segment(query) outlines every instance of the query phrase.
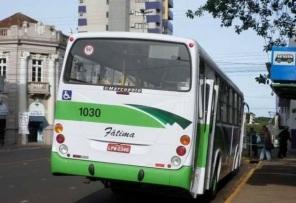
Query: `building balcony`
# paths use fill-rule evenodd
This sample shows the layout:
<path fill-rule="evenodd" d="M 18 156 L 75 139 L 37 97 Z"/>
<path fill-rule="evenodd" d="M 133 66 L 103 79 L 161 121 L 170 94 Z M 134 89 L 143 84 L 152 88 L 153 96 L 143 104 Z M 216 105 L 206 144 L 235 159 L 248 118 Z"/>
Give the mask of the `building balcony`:
<path fill-rule="evenodd" d="M 146 16 L 147 22 L 148 23 L 155 23 L 160 24 L 161 22 L 161 16 L 159 15 L 148 15 Z"/>
<path fill-rule="evenodd" d="M 79 6 L 78 9 L 78 13 L 86 13 L 86 7 L 84 4 L 83 6 Z"/>
<path fill-rule="evenodd" d="M 160 10 L 158 11 L 162 10 L 162 2 L 145 2 L 145 8 L 146 10 L 151 9 Z"/>
<path fill-rule="evenodd" d="M 41 82 L 28 82 L 28 94 L 34 95 L 35 94 L 39 94 L 48 96 L 49 94 L 50 96 L 50 87 L 49 83 Z"/>
<path fill-rule="evenodd" d="M 157 34 L 162 33 L 161 29 L 159 28 L 149 28 L 148 31 L 148 33 L 159 33 Z"/>

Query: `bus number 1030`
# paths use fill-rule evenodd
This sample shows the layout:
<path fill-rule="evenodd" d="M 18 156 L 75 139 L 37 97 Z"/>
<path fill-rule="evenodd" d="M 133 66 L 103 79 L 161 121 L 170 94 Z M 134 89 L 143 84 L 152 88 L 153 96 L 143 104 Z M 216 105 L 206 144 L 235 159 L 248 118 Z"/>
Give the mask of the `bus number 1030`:
<path fill-rule="evenodd" d="M 79 108 L 79 110 L 80 116 L 89 117 L 100 117 L 101 115 L 101 110 L 98 108 L 92 108 L 83 107 Z"/>

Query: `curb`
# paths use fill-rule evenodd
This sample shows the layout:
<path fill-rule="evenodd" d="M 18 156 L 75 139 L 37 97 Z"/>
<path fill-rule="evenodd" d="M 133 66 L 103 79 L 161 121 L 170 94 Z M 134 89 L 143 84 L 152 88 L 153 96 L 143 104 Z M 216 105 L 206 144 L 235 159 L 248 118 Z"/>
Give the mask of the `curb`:
<path fill-rule="evenodd" d="M 241 190 L 246 183 L 248 181 L 255 171 L 256 170 L 261 167 L 261 163 L 262 163 L 260 160 L 256 167 L 252 168 L 247 174 L 248 175 L 243 176 L 240 180 L 238 186 L 236 188 L 231 194 L 224 202 L 225 203 L 232 203 L 233 201 L 233 200 Z"/>

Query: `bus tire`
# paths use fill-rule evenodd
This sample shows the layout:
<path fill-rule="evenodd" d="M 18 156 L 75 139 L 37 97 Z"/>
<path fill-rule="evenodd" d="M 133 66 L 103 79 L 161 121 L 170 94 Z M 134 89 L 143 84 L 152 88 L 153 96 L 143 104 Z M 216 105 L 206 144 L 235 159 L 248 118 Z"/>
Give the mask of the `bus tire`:
<path fill-rule="evenodd" d="M 216 195 L 217 195 L 218 185 L 218 173 L 219 169 L 218 171 L 219 162 L 217 163 L 216 164 L 213 176 L 210 187 L 206 196 L 207 196 L 207 199 L 211 200 L 215 199 Z"/>
<path fill-rule="evenodd" d="M 218 181 L 218 174 L 217 174 L 218 172 L 217 167 L 216 167 L 213 178 L 211 185 L 210 194 L 210 199 L 212 200 L 216 197 L 217 193 Z"/>

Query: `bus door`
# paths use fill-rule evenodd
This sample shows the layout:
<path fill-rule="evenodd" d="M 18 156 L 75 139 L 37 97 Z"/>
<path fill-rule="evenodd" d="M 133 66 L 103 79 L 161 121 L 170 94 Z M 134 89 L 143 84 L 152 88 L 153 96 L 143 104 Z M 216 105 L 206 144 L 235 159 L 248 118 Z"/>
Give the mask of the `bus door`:
<path fill-rule="evenodd" d="M 207 161 L 206 180 L 206 189 L 209 189 L 211 180 L 214 175 L 214 167 L 216 167 L 216 163 L 213 163 L 213 161 L 217 161 L 212 159 L 215 158 L 214 137 L 215 139 L 216 119 L 217 109 L 218 101 L 219 87 L 216 83 L 213 88 L 213 94 L 211 108 L 210 116 L 211 120 L 210 122 L 209 141 L 208 154 Z"/>
<path fill-rule="evenodd" d="M 197 146 L 196 147 L 195 152 L 194 175 L 192 182 L 191 189 L 191 193 L 195 196 L 198 194 L 203 194 L 206 176 L 209 171 L 205 168 L 210 166 L 207 164 L 208 160 L 208 151 L 213 149 L 213 146 L 210 144 L 213 143 L 213 134 L 214 136 L 215 114 L 217 105 L 218 91 L 218 85 L 214 85 L 214 80 L 212 79 L 202 78 L 200 82 L 198 97 L 198 112 L 199 124 L 196 141 Z"/>

